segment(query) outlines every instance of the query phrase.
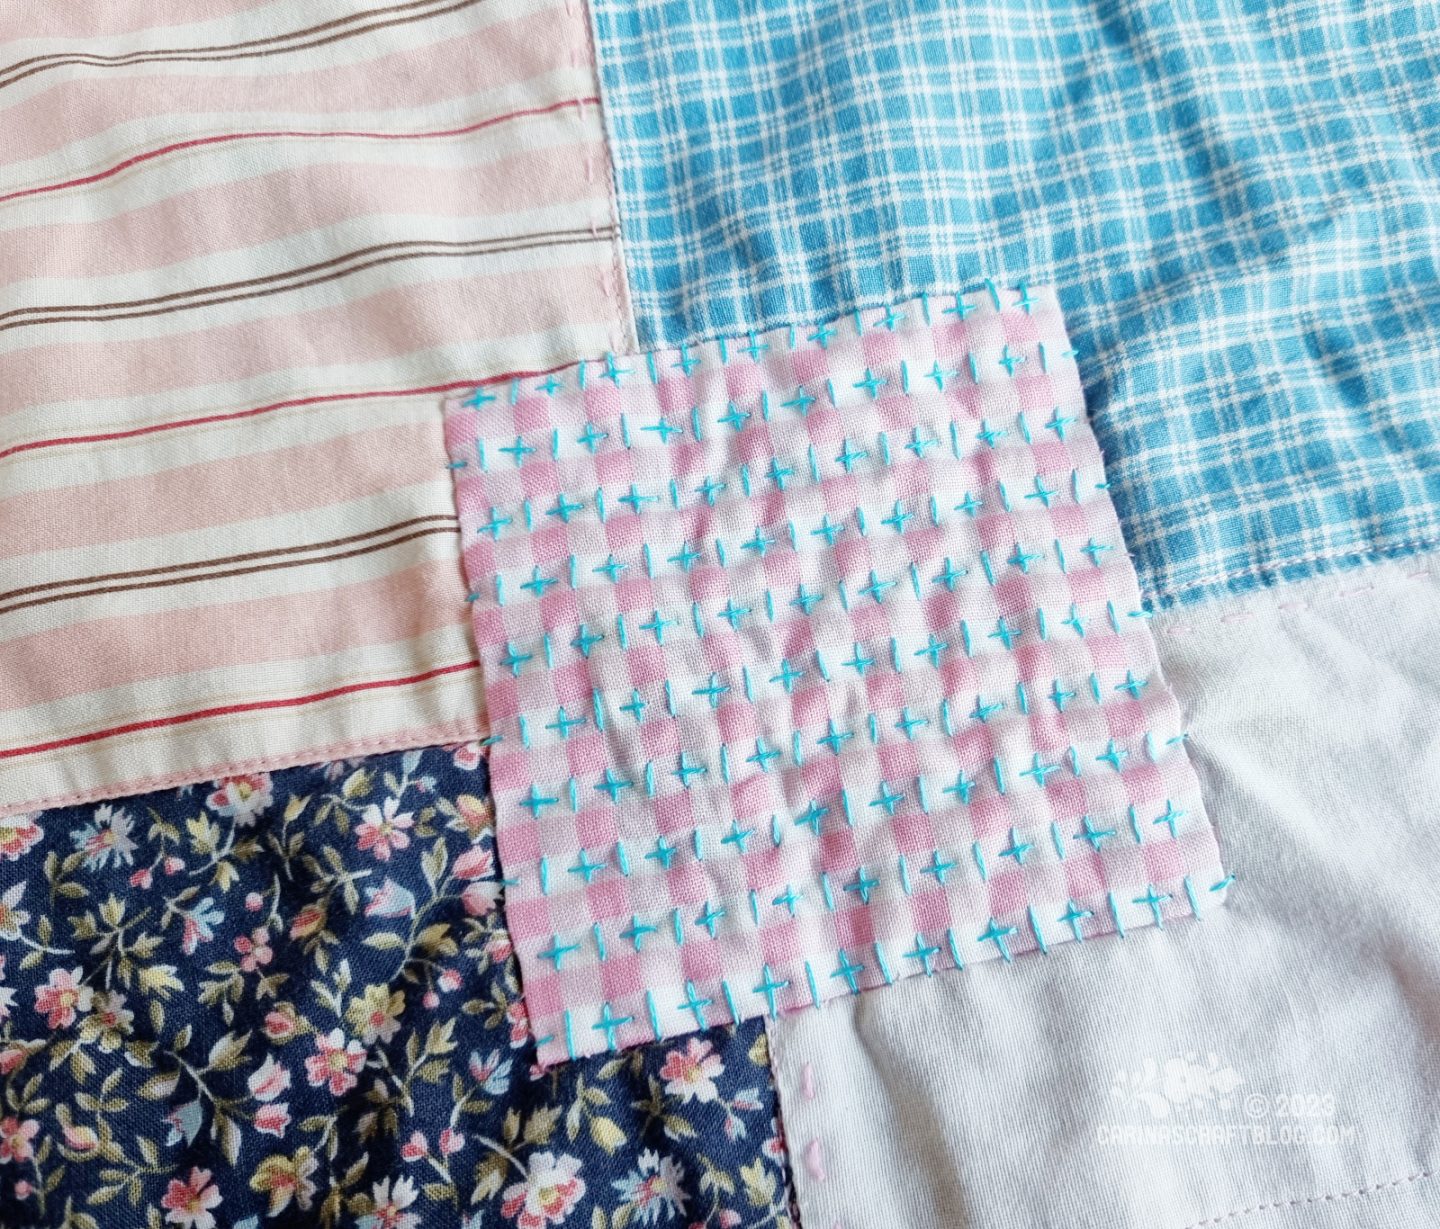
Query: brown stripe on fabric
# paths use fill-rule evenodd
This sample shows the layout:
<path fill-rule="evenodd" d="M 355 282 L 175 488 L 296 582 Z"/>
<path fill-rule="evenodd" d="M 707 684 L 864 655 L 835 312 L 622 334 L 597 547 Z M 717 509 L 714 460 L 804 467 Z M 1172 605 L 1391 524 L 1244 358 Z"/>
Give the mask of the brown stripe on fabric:
<path fill-rule="evenodd" d="M 120 735 L 174 726 L 217 717 L 295 707 L 322 702 L 359 693 L 402 687 L 430 690 L 433 686 L 440 685 L 444 677 L 479 669 L 479 662 L 471 660 L 432 668 L 417 674 L 396 679 L 368 679 L 340 684 L 326 690 L 299 696 L 213 705 L 209 708 L 158 717 L 125 719 L 125 723 L 28 746 L 0 748 L 0 760 L 44 752 L 52 752 Z"/>
<path fill-rule="evenodd" d="M 376 246 L 310 266 L 256 279 L 193 289 L 147 299 L 106 304 L 59 305 L 19 308 L 0 314 L 0 332 L 30 325 L 76 322 L 92 323 L 148 317 L 261 298 L 319 285 L 397 261 L 434 257 L 481 257 L 551 247 L 564 247 L 610 241 L 616 232 L 613 226 L 536 233 L 503 239 L 462 242 L 438 241 L 414 241 Z M 14 318 L 43 313 L 105 313 L 79 315 L 65 314 L 43 315 L 32 318 Z M 247 293 L 230 294 L 226 291 L 262 286 Z M 373 259 L 362 259 L 364 253 L 389 252 Z M 360 262 L 337 268 L 360 257 Z M 410 247 L 410 251 L 392 250 Z"/>
<path fill-rule="evenodd" d="M 232 564 L 306 553 L 348 545 L 392 534 L 419 525 L 435 522 L 458 527 L 458 517 L 452 514 L 427 514 L 348 536 L 315 542 L 134 570 L 97 574 L 83 577 L 45 582 L 11 590 L 0 592 L 0 606 L 13 599 L 50 591 L 119 580 L 129 580 L 218 567 Z"/>
<path fill-rule="evenodd" d="M 225 45 L 191 48 L 162 48 L 110 55 L 82 52 L 54 53 L 17 62 L 0 69 L 0 89 L 52 68 L 74 65 L 93 67 L 123 67 L 151 63 L 202 63 L 266 57 L 311 49 L 378 30 L 415 23 L 475 6 L 486 0 L 456 0 L 444 8 L 431 7 L 447 0 L 418 0 L 414 3 L 361 12 L 317 26 L 267 38 Z M 406 12 L 415 8 L 430 8 L 425 12 L 379 22 L 373 19 Z M 369 22 L 354 29 L 338 30 L 339 26 Z"/>
<path fill-rule="evenodd" d="M 317 564 L 337 562 L 385 550 L 421 538 L 438 534 L 459 534 L 458 524 L 428 527 L 397 537 L 366 544 L 350 550 L 303 558 L 282 560 L 202 574 L 176 575 L 153 580 L 107 585 L 34 597 L 0 607 L 0 616 L 43 605 L 87 597 L 160 589 L 215 580 L 220 580 Z"/>

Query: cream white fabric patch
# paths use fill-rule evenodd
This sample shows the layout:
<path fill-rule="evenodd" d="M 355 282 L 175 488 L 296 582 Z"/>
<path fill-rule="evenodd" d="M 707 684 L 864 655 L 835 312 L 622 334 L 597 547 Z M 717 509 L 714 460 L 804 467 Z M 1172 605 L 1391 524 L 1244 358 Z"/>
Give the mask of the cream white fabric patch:
<path fill-rule="evenodd" d="M 1191 753 L 1235 883 L 1228 906 L 1165 938 L 1148 931 L 1053 958 L 936 977 L 772 1022 L 771 1038 L 803 1222 L 829 1229 L 862 1229 L 881 1208 L 890 1229 L 1013 1229 L 1017 1226 L 1104 1226 L 1108 1229 L 1359 1229 L 1432 1226 L 1440 1221 L 1440 1156 L 1433 1115 L 1440 1098 L 1440 924 L 1432 905 L 1440 867 L 1433 804 L 1440 791 L 1440 657 L 1432 645 L 1440 613 L 1440 560 L 1403 562 L 1158 616 L 1153 624 L 1162 667 L 1188 718 Z"/>

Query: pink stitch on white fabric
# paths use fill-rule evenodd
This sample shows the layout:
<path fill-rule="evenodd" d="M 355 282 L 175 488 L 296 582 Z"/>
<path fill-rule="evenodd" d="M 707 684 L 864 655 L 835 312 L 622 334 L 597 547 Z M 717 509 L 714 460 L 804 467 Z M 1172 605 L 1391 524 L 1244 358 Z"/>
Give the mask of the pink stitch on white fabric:
<path fill-rule="evenodd" d="M 993 285 L 983 293 L 856 313 L 837 322 L 589 362 L 447 402 L 446 427 L 492 737 L 492 780 L 510 923 L 543 1064 L 805 1005 L 895 981 L 1201 912 L 1226 889 L 1172 694 L 1163 682 L 1055 298 L 1032 289 L 1006 306 Z"/>
<path fill-rule="evenodd" d="M 818 1182 L 824 1182 L 827 1177 L 824 1161 L 822 1146 L 818 1139 L 812 1139 L 806 1147 L 803 1154 L 807 1170 L 811 1178 Z"/>

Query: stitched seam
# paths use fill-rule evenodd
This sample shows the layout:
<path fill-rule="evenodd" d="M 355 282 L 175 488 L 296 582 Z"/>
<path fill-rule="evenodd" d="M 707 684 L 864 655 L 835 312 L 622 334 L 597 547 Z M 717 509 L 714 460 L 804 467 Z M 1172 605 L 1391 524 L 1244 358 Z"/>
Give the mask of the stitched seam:
<path fill-rule="evenodd" d="M 1317 604 L 1352 599 L 1375 591 L 1377 587 L 1372 580 L 1361 585 L 1328 593 L 1318 594 L 1313 597 L 1275 602 L 1262 611 L 1245 607 L 1219 617 L 1220 622 L 1230 624 L 1249 621 L 1268 613 L 1292 615 L 1310 610 Z M 1415 581 L 1433 578 L 1434 575 L 1428 565 L 1403 575 L 1385 578 L 1387 585 L 1397 585 L 1402 581 Z M 1151 624 L 1158 633 L 1174 638 L 1193 634 L 1196 630 L 1192 625 L 1184 624 L 1169 626 Z M 1281 592 L 1277 589 L 1270 592 L 1277 595 Z"/>
<path fill-rule="evenodd" d="M 610 293 L 622 328 L 621 344 L 613 348 L 630 353 L 639 349 L 638 329 L 628 282 L 628 274 L 622 253 L 623 229 L 618 203 L 618 190 L 614 170 L 615 160 L 612 154 L 613 134 L 604 99 L 604 90 L 600 78 L 594 15 L 589 0 L 580 0 L 585 31 L 586 49 L 594 82 L 594 93 L 597 98 L 605 163 L 605 175 L 611 222 L 613 285 Z"/>
<path fill-rule="evenodd" d="M 1269 1202 L 1235 1209 L 1210 1218 L 1192 1222 L 1181 1229 L 1199 1229 L 1220 1224 L 1226 1221 L 1260 1212 L 1289 1209 L 1366 1196 L 1416 1183 L 1433 1176 L 1433 1171 L 1423 1170 L 1412 1174 L 1369 1186 L 1350 1190 Z"/>
<path fill-rule="evenodd" d="M 1240 570 L 1211 574 L 1175 590 L 1157 590 L 1147 594 L 1147 600 L 1160 604 L 1181 604 L 1202 596 L 1210 588 L 1249 578 L 1271 578 L 1267 583 L 1272 588 L 1279 579 L 1278 573 L 1287 568 L 1317 564 L 1339 565 L 1347 562 L 1382 561 L 1398 556 L 1440 549 L 1440 538 L 1420 538 L 1352 552 L 1316 551 L 1284 560 L 1250 566 Z M 1287 580 L 1280 583 L 1295 583 Z"/>
<path fill-rule="evenodd" d="M 448 740 L 465 741 L 484 735 L 485 723 L 481 718 L 467 718 L 448 725 L 442 724 L 424 732 L 409 730 L 390 735 L 359 738 L 297 752 L 258 757 L 247 760 L 225 760 L 201 768 L 129 779 L 122 782 L 36 799 L 23 804 L 23 812 L 7 806 L 0 806 L 0 816 L 81 804 L 115 798 L 217 778 L 253 772 L 316 764 L 347 758 L 356 753 L 376 753 L 442 745 Z"/>

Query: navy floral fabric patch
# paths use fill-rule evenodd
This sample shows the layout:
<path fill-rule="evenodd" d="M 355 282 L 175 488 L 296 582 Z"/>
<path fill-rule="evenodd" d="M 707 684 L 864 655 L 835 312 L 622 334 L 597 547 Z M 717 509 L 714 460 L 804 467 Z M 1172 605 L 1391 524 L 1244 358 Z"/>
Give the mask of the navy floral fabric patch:
<path fill-rule="evenodd" d="M 791 1226 L 790 1188 L 763 1028 L 755 1023 L 540 1071 L 503 916 L 485 766 L 474 744 L 246 776 L 95 805 L 0 819 L 0 1226 L 78 1229 L 257 1229 L 301 1224 L 375 1229 L 678 1226 Z"/>

